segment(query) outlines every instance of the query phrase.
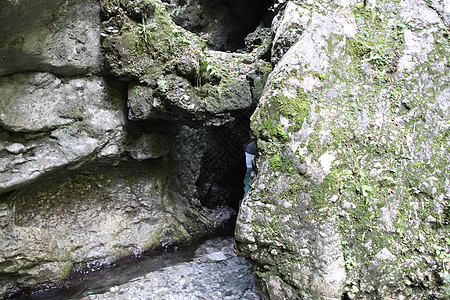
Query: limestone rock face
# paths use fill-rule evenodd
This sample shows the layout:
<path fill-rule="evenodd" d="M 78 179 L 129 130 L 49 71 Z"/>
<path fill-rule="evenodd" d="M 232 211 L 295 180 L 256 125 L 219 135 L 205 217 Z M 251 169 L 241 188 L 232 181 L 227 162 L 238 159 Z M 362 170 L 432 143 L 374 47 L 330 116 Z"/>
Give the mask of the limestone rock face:
<path fill-rule="evenodd" d="M 97 0 L 45 0 L 27 1 L 21 0 L 15 1 L 1 0 L 0 4 L 2 8 L 0 12 L 0 76 L 31 71 L 47 71 L 62 75 L 82 74 L 99 72 L 103 65 L 100 47 L 100 6 Z"/>
<path fill-rule="evenodd" d="M 93 269 L 110 264 L 120 256 L 138 254 L 150 248 L 190 243 L 219 229 L 239 210 L 236 230 L 237 252 L 252 261 L 259 286 L 265 299 L 443 299 L 450 294 L 449 182 L 449 33 L 450 7 L 447 1 L 429 0 L 374 1 L 346 0 L 314 1 L 284 0 L 275 1 L 199 0 L 66 0 L 0 0 L 0 297 L 30 287 L 64 280 L 71 271 Z M 239 208 L 245 170 L 244 144 L 250 142 L 249 118 L 256 106 L 250 125 L 257 142 L 256 169 L 250 191 Z"/>
<path fill-rule="evenodd" d="M 275 18 L 274 61 L 279 60 L 269 78 L 255 113 L 252 117 L 252 129 L 258 139 L 257 170 L 249 193 L 243 201 L 238 217 L 236 232 L 237 250 L 253 262 L 260 287 L 267 299 L 417 299 L 430 298 L 443 299 L 449 295 L 449 178 L 449 54 L 448 12 L 439 1 L 380 1 L 368 1 L 368 7 L 362 7 L 362 1 L 286 1 Z M 294 40 L 290 38 L 289 20 L 295 20 L 298 34 Z"/>
<path fill-rule="evenodd" d="M 205 228 L 213 228 L 210 218 L 201 211 L 179 201 L 181 197 L 177 196 L 167 166 L 158 162 L 143 162 L 120 163 L 116 166 L 103 164 L 81 169 L 69 175 L 60 173 L 57 177 L 50 177 L 46 182 L 33 185 L 24 190 L 13 193 L 1 202 L 1 225 L 2 229 L 0 254 L 3 274 L 19 274 L 14 282 L 2 277 L 0 293 L 22 286 L 54 280 L 66 278 L 72 270 L 89 270 L 110 264 L 118 257 L 131 254 L 137 255 L 153 247 L 169 246 L 173 244 L 191 243 L 193 239 L 205 234 Z"/>
<path fill-rule="evenodd" d="M 185 122 L 199 121 L 218 124 L 215 119 L 219 113 L 223 119 L 223 124 L 231 120 L 228 116 L 231 112 L 245 109 L 254 106 L 260 95 L 260 82 L 264 80 L 269 66 L 254 53 L 250 54 L 221 52 L 207 49 L 205 41 L 196 35 L 175 24 L 167 13 L 164 4 L 158 1 L 126 2 L 116 6 L 105 0 L 103 9 L 108 18 L 102 25 L 102 44 L 105 50 L 107 62 L 112 73 L 124 80 L 130 81 L 128 93 L 129 119 L 134 120 L 156 119 L 177 119 Z"/>
<path fill-rule="evenodd" d="M 273 27 L 272 29 L 275 33 L 275 35 L 271 51 L 272 55 L 272 60 L 277 63 L 279 60 L 300 37 L 305 29 L 305 25 L 311 16 L 311 10 L 297 1 L 279 1 L 276 6 L 277 10 L 282 10 L 282 13 L 277 14 L 273 21 Z"/>
<path fill-rule="evenodd" d="M 208 50 L 204 41 L 194 34 L 176 25 L 168 15 L 164 4 L 159 0 L 118 1 L 68 0 L 0 1 L 0 297 L 28 288 L 44 287 L 63 282 L 72 271 L 91 270 L 113 263 L 115 259 L 125 255 L 136 255 L 148 249 L 189 244 L 215 232 L 237 214 L 233 209 L 206 207 L 199 198 L 196 182 L 207 167 L 203 166 L 216 126 L 227 124 L 233 129 L 240 110 L 254 109 L 271 66 L 260 59 L 258 54 L 228 53 Z M 248 124 L 244 134 L 249 135 Z"/>
<path fill-rule="evenodd" d="M 22 185 L 58 168 L 75 164 L 90 157 L 98 157 L 115 155 L 119 154 L 124 134 L 123 130 L 124 120 L 120 99 L 113 99 L 108 96 L 107 85 L 102 77 L 95 77 L 75 79 L 61 79 L 49 73 L 29 73 L 0 77 L 0 127 L 2 138 L 0 142 L 0 148 L 3 154 L 0 160 L 0 192 L 4 192 Z"/>

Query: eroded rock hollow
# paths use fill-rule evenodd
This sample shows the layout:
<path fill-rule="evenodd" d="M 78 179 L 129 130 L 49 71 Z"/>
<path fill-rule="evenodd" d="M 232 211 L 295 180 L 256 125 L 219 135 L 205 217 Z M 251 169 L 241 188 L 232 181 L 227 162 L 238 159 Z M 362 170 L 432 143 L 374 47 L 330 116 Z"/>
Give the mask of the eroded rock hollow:
<path fill-rule="evenodd" d="M 229 51 L 243 50 L 245 47 L 245 38 L 257 29 L 270 28 L 273 17 L 273 0 L 215 0 L 211 1 L 205 0 L 166 0 L 168 11 L 175 23 L 180 26 L 198 35 L 207 41 L 208 47 L 214 50 Z"/>

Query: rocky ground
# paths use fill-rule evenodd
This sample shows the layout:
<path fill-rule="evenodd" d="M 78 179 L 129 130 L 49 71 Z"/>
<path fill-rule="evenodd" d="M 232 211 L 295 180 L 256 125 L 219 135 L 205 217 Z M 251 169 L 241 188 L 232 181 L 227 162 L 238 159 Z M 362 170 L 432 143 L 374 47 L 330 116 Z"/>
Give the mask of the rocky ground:
<path fill-rule="evenodd" d="M 256 300 L 260 298 L 254 287 L 254 279 L 251 265 L 243 258 L 236 256 L 233 248 L 234 238 L 216 238 L 207 241 L 198 248 L 192 261 L 178 264 L 147 274 L 128 283 L 117 286 L 111 287 L 109 291 L 103 294 L 89 295 L 81 300 L 102 299 L 217 299 L 243 299 Z"/>

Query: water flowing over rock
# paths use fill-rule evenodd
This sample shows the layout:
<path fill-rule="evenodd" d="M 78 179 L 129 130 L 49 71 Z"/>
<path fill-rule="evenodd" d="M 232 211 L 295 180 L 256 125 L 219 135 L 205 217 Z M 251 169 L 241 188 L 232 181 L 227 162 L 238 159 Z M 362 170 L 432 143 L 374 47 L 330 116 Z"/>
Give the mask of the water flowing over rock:
<path fill-rule="evenodd" d="M 438 1 L 380 1 L 368 1 L 368 7 L 363 7 L 363 1 L 279 1 L 282 7 L 274 20 L 275 37 L 272 49 L 273 60 L 278 62 L 270 76 L 252 120 L 252 129 L 258 139 L 257 171 L 249 193 L 243 201 L 237 221 L 236 236 L 238 252 L 252 260 L 260 287 L 268 299 L 442 299 L 449 295 L 448 258 L 450 254 L 449 225 L 449 109 L 449 5 Z"/>
<path fill-rule="evenodd" d="M 171 299 L 227 299 L 260 300 L 259 295 L 255 289 L 251 266 L 243 257 L 237 257 L 233 250 L 234 239 L 228 238 L 216 238 L 207 241 L 198 247 L 192 261 L 166 267 L 147 274 L 128 283 L 112 287 L 106 293 L 89 295 L 81 300 L 120 299 L 139 299 L 143 298 L 148 300 Z"/>

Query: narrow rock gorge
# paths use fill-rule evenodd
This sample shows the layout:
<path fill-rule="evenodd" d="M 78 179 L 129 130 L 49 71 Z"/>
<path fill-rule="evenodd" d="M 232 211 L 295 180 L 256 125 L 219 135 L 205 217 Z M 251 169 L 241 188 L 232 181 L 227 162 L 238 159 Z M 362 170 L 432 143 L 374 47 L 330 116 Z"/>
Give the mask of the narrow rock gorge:
<path fill-rule="evenodd" d="M 24 289 L 51 286 L 65 279 L 73 271 L 95 270 L 109 265 L 122 256 L 138 255 L 149 249 L 191 245 L 222 230 L 233 230 L 239 202 L 242 198 L 245 169 L 244 146 L 250 139 L 249 121 L 271 66 L 256 55 L 220 52 L 208 48 L 205 40 L 175 24 L 165 9 L 171 5 L 156 1 L 43 1 L 1 1 L 0 92 L 0 133 L 1 137 L 0 208 L 1 231 L 0 238 L 0 295 L 11 295 Z M 229 41 L 238 39 L 230 33 L 221 31 L 219 35 Z M 253 30 L 258 26 L 253 19 L 247 30 Z"/>
<path fill-rule="evenodd" d="M 108 267 L 122 257 L 140 255 L 148 250 L 190 246 L 221 232 L 235 232 L 237 254 L 250 260 L 262 299 L 444 299 L 450 295 L 450 180 L 449 172 L 450 40 L 450 1 L 444 0 L 107 0 L 0 0 L 0 297 L 8 298 L 25 290 L 37 290 L 62 284 L 72 273 Z M 244 196 L 244 179 L 246 172 L 245 146 L 255 140 L 257 147 L 249 193 Z"/>

